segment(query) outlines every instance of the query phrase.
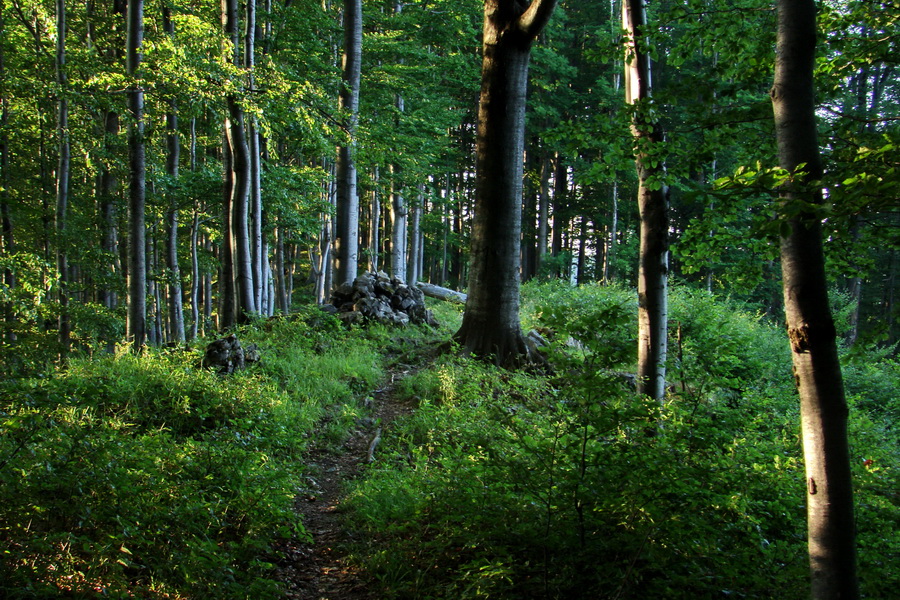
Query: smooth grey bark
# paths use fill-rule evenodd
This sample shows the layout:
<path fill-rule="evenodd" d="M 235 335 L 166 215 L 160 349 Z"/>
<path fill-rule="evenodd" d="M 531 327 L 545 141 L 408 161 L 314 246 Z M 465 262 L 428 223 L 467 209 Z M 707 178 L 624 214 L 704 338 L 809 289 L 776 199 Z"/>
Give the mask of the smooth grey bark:
<path fill-rule="evenodd" d="M 644 0 L 624 0 L 623 5 L 623 28 L 626 33 L 625 88 L 626 102 L 635 105 L 631 128 L 635 147 L 635 161 L 638 177 L 638 205 L 640 217 L 640 239 L 638 289 L 638 393 L 661 401 L 665 394 L 665 377 L 667 341 L 668 216 L 668 191 L 661 181 L 664 168 L 661 162 L 649 156 L 646 149 L 663 141 L 660 123 L 648 116 L 651 105 L 651 85 L 650 58 L 646 50 L 647 21 Z"/>
<path fill-rule="evenodd" d="M 416 202 L 412 208 L 412 214 L 409 237 L 410 241 L 408 256 L 408 276 L 406 281 L 415 282 L 421 278 L 421 264 L 422 236 L 421 224 L 422 208 L 424 203 L 425 189 L 424 184 L 419 184 L 418 193 Z"/>
<path fill-rule="evenodd" d="M 257 116 L 253 115 L 249 120 L 247 131 L 249 159 L 249 175 L 250 181 L 249 194 L 250 239 L 254 300 L 255 305 L 262 313 L 262 307 L 267 301 L 267 293 L 268 287 L 265 280 L 265 263 L 267 258 L 263 250 L 263 209 L 261 184 L 262 154 L 259 126 Z M 246 4 L 246 23 L 244 41 L 244 65 L 247 70 L 248 87 L 251 92 L 255 91 L 255 63 L 257 24 L 256 12 L 257 4 L 256 0 L 248 0 Z"/>
<path fill-rule="evenodd" d="M 141 352 L 146 340 L 146 303 L 147 299 L 146 238 L 145 224 L 146 170 L 144 136 L 144 94 L 139 79 L 138 70 L 140 66 L 143 37 L 143 0 L 128 0 L 127 11 L 127 22 L 126 64 L 129 77 L 133 79 L 129 93 L 129 108 L 131 121 L 129 127 L 130 168 L 129 173 L 129 250 L 127 338 L 135 352 Z"/>
<path fill-rule="evenodd" d="M 56 259 L 59 281 L 59 292 L 58 341 L 60 345 L 61 359 L 64 361 L 70 350 L 71 338 L 71 324 L 68 310 L 69 292 L 69 270 L 66 232 L 69 192 L 69 183 L 71 158 L 70 141 L 68 130 L 68 110 L 66 62 L 66 37 L 67 29 L 65 0 L 56 0 L 56 23 L 58 33 L 56 47 L 56 77 L 59 90 L 57 121 L 58 163 L 56 187 L 56 201 L 55 224 L 57 239 Z"/>
<path fill-rule="evenodd" d="M 787 219 L 788 233 L 780 239 L 785 310 L 796 386 L 799 394 L 807 490 L 808 545 L 811 576 L 811 597 L 816 600 L 853 600 L 859 597 L 856 569 L 855 529 L 852 486 L 847 431 L 848 406 L 845 399 L 834 325 L 828 300 L 821 222 L 813 207 L 824 202 L 819 184 L 823 171 L 817 136 L 813 77 L 816 47 L 816 9 L 814 0 L 777 0 L 777 34 L 774 84 L 771 91 L 780 166 L 791 173 L 797 173 L 792 183 L 783 188 L 781 200 L 791 217 Z"/>
<path fill-rule="evenodd" d="M 358 273 L 359 200 L 357 190 L 357 173 L 355 164 L 356 134 L 358 119 L 362 48 L 362 0 L 344 0 L 344 49 L 342 61 L 342 83 L 339 96 L 339 108 L 346 113 L 346 124 L 347 142 L 338 148 L 336 169 L 337 199 L 336 230 L 334 239 L 335 249 L 335 284 L 351 283 Z"/>
<path fill-rule="evenodd" d="M 408 209 L 407 204 L 400 189 L 400 184 L 396 179 L 400 170 L 395 165 L 391 165 L 391 234 L 390 257 L 390 272 L 393 277 L 406 281 L 407 235 L 407 221 Z"/>
<path fill-rule="evenodd" d="M 191 283 L 189 292 L 191 316 L 189 333 L 187 335 L 189 340 L 194 340 L 198 337 L 199 323 L 199 305 L 198 307 L 200 284 L 199 253 L 199 210 L 195 210 L 193 214 L 190 231 L 191 249 Z"/>
<path fill-rule="evenodd" d="M 370 263 L 372 272 L 378 272 L 380 263 L 380 242 L 381 201 L 378 191 L 378 185 L 380 174 L 377 164 L 374 169 L 372 192 L 372 203 L 371 226 Z"/>
<path fill-rule="evenodd" d="M 243 108 L 235 94 L 229 94 L 226 98 L 225 138 L 231 154 L 230 167 L 231 172 L 230 199 L 230 229 L 224 233 L 232 239 L 232 264 L 235 292 L 235 304 L 234 317 L 237 323 L 246 322 L 251 314 L 256 312 L 249 227 L 249 201 L 251 181 L 250 158 Z M 224 31 L 233 44 L 233 61 L 236 66 L 241 66 L 240 31 L 237 0 L 224 0 L 222 4 Z"/>
<path fill-rule="evenodd" d="M 556 0 L 534 0 L 526 6 L 514 0 L 485 0 L 482 74 L 476 147 L 476 192 L 467 303 L 461 327 L 454 337 L 465 353 L 492 360 L 499 365 L 515 367 L 531 360 L 540 360 L 539 354 L 531 351 L 522 333 L 519 318 L 519 256 L 522 213 L 522 183 L 527 76 L 532 44 L 549 19 L 556 5 Z"/>

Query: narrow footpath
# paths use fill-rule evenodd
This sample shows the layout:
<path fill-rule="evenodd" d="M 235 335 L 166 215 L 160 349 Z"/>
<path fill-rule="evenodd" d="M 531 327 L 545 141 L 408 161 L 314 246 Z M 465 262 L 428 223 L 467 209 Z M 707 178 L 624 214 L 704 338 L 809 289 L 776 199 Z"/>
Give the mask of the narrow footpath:
<path fill-rule="evenodd" d="M 293 600 L 375 600 L 379 598 L 374 582 L 347 561 L 347 545 L 353 542 L 352 534 L 343 528 L 340 504 L 346 489 L 344 484 L 358 476 L 360 465 L 366 464 L 371 458 L 377 460 L 380 438 L 394 420 L 413 411 L 413 405 L 395 400 L 394 392 L 396 384 L 411 372 L 412 368 L 403 365 L 391 371 L 386 386 L 371 393 L 374 403 L 371 416 L 361 420 L 337 453 L 332 449 L 313 446 L 307 456 L 310 474 L 305 488 L 296 500 L 296 509 L 307 531 L 312 537 L 311 544 L 300 540 L 286 540 L 276 548 L 277 578 L 284 583 L 286 590 L 285 598 Z"/>

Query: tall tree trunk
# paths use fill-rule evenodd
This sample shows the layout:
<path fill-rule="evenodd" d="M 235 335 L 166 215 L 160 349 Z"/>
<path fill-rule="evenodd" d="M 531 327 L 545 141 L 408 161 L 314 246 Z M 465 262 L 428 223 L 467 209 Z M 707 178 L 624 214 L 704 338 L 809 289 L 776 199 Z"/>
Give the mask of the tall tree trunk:
<path fill-rule="evenodd" d="M 249 228 L 249 200 L 251 180 L 250 163 L 250 156 L 244 120 L 244 112 L 236 95 L 232 93 L 226 97 L 227 116 L 225 122 L 225 137 L 231 153 L 231 184 L 230 189 L 231 229 L 225 233 L 232 238 L 232 265 L 236 296 L 234 316 L 238 323 L 246 322 L 250 315 L 256 312 Z M 241 66 L 240 32 L 237 0 L 226 0 L 222 2 L 224 32 L 232 42 L 234 52 L 233 61 L 236 66 Z"/>
<path fill-rule="evenodd" d="M 662 143 L 661 125 L 650 116 L 652 104 L 651 95 L 650 58 L 647 52 L 647 26 L 644 0 L 624 0 L 623 5 L 623 27 L 627 36 L 625 70 L 625 85 L 626 101 L 633 105 L 632 132 L 635 148 L 635 160 L 638 176 L 638 205 L 641 222 L 638 285 L 638 392 L 659 400 L 665 395 L 665 370 L 667 343 L 668 214 L 668 191 L 662 183 L 663 169 L 661 162 L 648 155 L 647 148 Z"/>
<path fill-rule="evenodd" d="M 128 23 L 126 53 L 128 75 L 134 80 L 129 93 L 131 120 L 129 127 L 130 166 L 129 219 L 129 301 L 127 337 L 135 352 L 142 352 L 146 337 L 146 305 L 147 295 L 146 272 L 145 195 L 145 158 L 143 113 L 144 103 L 143 90 L 139 82 L 138 69 L 140 65 L 143 36 L 143 0 L 128 0 Z"/>
<path fill-rule="evenodd" d="M 373 179 L 372 194 L 371 235 L 371 241 L 370 248 L 371 258 L 370 262 L 372 272 L 378 272 L 380 264 L 380 232 L 381 210 L 381 204 L 378 187 L 380 174 L 377 164 L 374 170 Z"/>
<path fill-rule="evenodd" d="M 493 360 L 496 364 L 513 367 L 529 360 L 540 360 L 536 352 L 530 352 L 521 331 L 519 316 L 519 250 L 521 226 L 524 135 L 527 77 L 531 45 L 548 21 L 556 5 L 556 0 L 533 0 L 526 8 L 514 0 L 486 0 L 484 13 L 482 78 L 479 109 L 476 151 L 476 203 L 472 237 L 468 298 L 461 328 L 454 336 L 464 352 Z"/>
<path fill-rule="evenodd" d="M 168 274 L 169 317 L 171 325 L 171 335 L 170 342 L 185 343 L 185 333 L 181 275 L 178 256 L 178 232 L 179 220 L 177 198 L 172 196 L 166 217 L 167 227 L 166 262 Z M 173 98 L 169 103 L 169 109 L 166 115 L 167 133 L 167 155 L 166 170 L 174 186 L 179 177 L 180 145 L 178 129 L 177 103 Z M 163 7 L 164 30 L 168 36 L 173 37 L 175 33 L 174 24 L 170 19 L 168 7 Z"/>
<path fill-rule="evenodd" d="M 254 292 L 254 303 L 260 311 L 265 299 L 267 287 L 264 274 L 266 257 L 263 251 L 263 213 L 261 184 L 262 152 L 258 120 L 255 114 L 250 118 L 247 129 L 249 160 L 249 174 L 250 182 L 249 193 L 251 232 L 250 238 Z M 257 0 L 248 0 L 246 4 L 247 21 L 245 31 L 244 65 L 247 70 L 248 87 L 252 93 L 255 89 L 255 62 L 257 26 L 256 10 Z"/>
<path fill-rule="evenodd" d="M 615 271 L 614 260 L 615 262 L 618 239 L 617 231 L 618 227 L 618 183 L 615 179 L 612 184 L 611 199 L 611 209 L 609 235 L 606 240 L 607 248 L 604 259 L 604 263 L 602 279 L 604 283 L 609 283 L 615 276 Z"/>
<path fill-rule="evenodd" d="M 0 99 L 0 233 L 0 247 L 2 251 L 1 255 L 10 256 L 15 253 L 15 244 L 9 197 L 9 138 L 8 133 L 9 111 L 9 102 L 5 92 Z M 3 313 L 2 317 L 6 324 L 7 328 L 4 333 L 5 340 L 12 342 L 17 339 L 13 326 L 16 319 L 12 303 L 4 303 L 2 307 Z M 5 57 L 5 50 L 0 44 L 0 89 L 5 90 L 7 77 Z M 14 271 L 10 268 L 5 268 L 3 272 L 3 284 L 7 290 L 13 290 L 16 286 L 16 279 Z M 4 1 L 0 0 L 0 39 L 6 40 Z"/>
<path fill-rule="evenodd" d="M 56 198 L 57 268 L 59 276 L 59 296 L 58 339 L 60 346 L 61 360 L 65 361 L 70 349 L 71 335 L 71 324 L 68 310 L 69 292 L 69 271 L 66 235 L 66 226 L 68 206 L 70 167 L 70 143 L 68 129 L 68 114 L 66 60 L 66 13 L 65 0 L 57 0 L 56 7 L 57 34 L 56 57 L 57 84 L 59 88 L 57 132 L 59 154 L 58 159 Z"/>
<path fill-rule="evenodd" d="M 219 327 L 224 330 L 233 327 L 237 321 L 237 305 L 235 289 L 234 264 L 234 256 L 235 252 L 233 232 L 233 201 L 234 171 L 232 166 L 233 158 L 227 134 L 223 133 L 222 153 L 223 171 L 222 224 L 222 245 L 220 256 L 221 273 L 219 279 Z M 226 122 L 225 131 L 229 127 Z"/>
<path fill-rule="evenodd" d="M 118 182 L 114 173 L 103 160 L 98 180 L 98 199 L 100 207 L 102 232 L 101 247 L 111 262 L 109 269 L 110 276 L 120 271 L 121 266 L 118 257 L 118 220 L 114 194 Z M 104 146 L 108 153 L 115 146 L 114 141 L 119 132 L 119 114 L 113 111 L 106 111 L 103 116 L 104 126 Z M 99 300 L 102 305 L 111 310 L 117 306 L 118 300 L 115 289 L 108 283 L 104 283 L 99 290 Z"/>
<path fill-rule="evenodd" d="M 358 119 L 362 47 L 362 0 L 344 0 L 344 49 L 342 71 L 342 83 L 339 99 L 339 108 L 347 113 L 347 142 L 338 149 L 337 162 L 337 223 L 335 239 L 336 284 L 351 283 L 357 274 L 358 261 L 359 201 L 357 191 L 357 175 L 355 161 L 356 132 Z"/>
<path fill-rule="evenodd" d="M 189 293 L 191 310 L 190 330 L 187 336 L 189 340 L 195 340 L 198 335 L 199 319 L 200 313 L 198 304 L 200 288 L 199 249 L 199 210 L 195 209 L 192 217 L 190 238 L 191 240 L 191 284 Z"/>
<path fill-rule="evenodd" d="M 568 187 L 568 175 L 567 168 L 561 156 L 557 153 L 554 159 L 554 182 L 551 243 L 551 255 L 556 258 L 564 251 L 564 233 L 568 226 L 568 217 L 566 207 L 566 198 Z M 556 272 L 551 275 L 557 277 L 563 274 L 560 269 L 560 265 L 556 265 Z"/>
<path fill-rule="evenodd" d="M 793 216 L 788 219 L 788 234 L 780 239 L 785 309 L 796 383 L 799 394 L 807 488 L 808 539 L 812 597 L 816 600 L 852 600 L 858 597 L 853 500 L 847 433 L 848 408 L 845 400 L 834 325 L 829 307 L 820 218 L 810 207 L 823 203 L 822 191 L 814 182 L 821 179 L 823 172 L 817 138 L 813 75 L 816 46 L 816 9 L 814 0 L 777 0 L 777 38 L 774 85 L 771 90 L 780 166 L 793 174 L 804 164 L 803 171 L 782 193 L 782 203 Z"/>

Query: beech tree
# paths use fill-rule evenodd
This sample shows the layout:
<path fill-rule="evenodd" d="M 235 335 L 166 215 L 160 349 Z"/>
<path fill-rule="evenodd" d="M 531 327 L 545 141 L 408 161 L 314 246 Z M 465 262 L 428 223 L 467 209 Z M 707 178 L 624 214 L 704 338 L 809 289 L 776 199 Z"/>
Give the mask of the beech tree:
<path fill-rule="evenodd" d="M 357 189 L 357 173 L 355 161 L 356 131 L 358 120 L 362 48 L 362 0 L 344 0 L 344 47 L 342 67 L 342 83 L 339 98 L 339 108 L 347 113 L 345 125 L 347 140 L 338 149 L 336 170 L 337 198 L 336 233 L 335 238 L 336 284 L 350 283 L 356 277 L 358 266 L 359 201 Z"/>
<path fill-rule="evenodd" d="M 858 597 L 856 569 L 854 510 L 847 433 L 848 414 L 836 344 L 836 332 L 829 306 L 820 214 L 824 201 L 820 182 L 823 172 L 817 136 L 813 73 L 816 53 L 816 9 L 814 0 L 779 0 L 777 4 L 777 38 L 774 85 L 771 90 L 780 167 L 793 176 L 782 188 L 782 209 L 787 216 L 781 239 L 781 253 L 785 310 L 796 384 L 799 395 L 807 489 L 808 544 L 813 598 L 817 600 L 851 600 Z"/>
<path fill-rule="evenodd" d="M 65 241 L 69 196 L 69 186 L 71 155 L 71 147 L 69 135 L 66 60 L 66 11 L 65 0 L 56 0 L 56 13 L 57 36 L 56 45 L 56 75 L 59 95 L 57 117 L 58 159 L 56 190 L 57 266 L 59 281 L 59 300 L 60 312 L 58 320 L 58 338 L 63 361 L 70 350 L 71 325 L 69 314 L 69 264 L 66 239 Z"/>
<path fill-rule="evenodd" d="M 137 353 L 142 349 L 146 339 L 146 305 L 147 295 L 146 272 L 145 217 L 145 185 L 146 173 L 143 114 L 144 106 L 144 95 L 138 76 L 143 38 L 143 0 L 128 0 L 127 11 L 127 30 L 126 57 L 127 73 L 132 79 L 129 100 L 131 122 L 129 126 L 130 172 L 129 203 L 129 263 L 128 276 L 129 280 L 127 338 Z"/>
<path fill-rule="evenodd" d="M 638 392 L 660 400 L 665 395 L 665 376 L 667 321 L 668 238 L 667 190 L 663 180 L 663 166 L 660 158 L 653 155 L 654 146 L 663 142 L 661 128 L 651 98 L 651 71 L 647 35 L 647 21 L 644 0 L 624 0 L 623 5 L 623 28 L 626 33 L 625 88 L 626 102 L 633 105 L 632 124 L 638 180 L 638 205 L 640 217 L 640 240 L 638 286 Z"/>
<path fill-rule="evenodd" d="M 522 183 L 527 76 L 532 44 L 549 20 L 556 5 L 556 0 L 534 0 L 526 5 L 514 0 L 486 0 L 484 10 L 482 75 L 477 129 L 475 211 L 472 236 L 468 297 L 463 322 L 455 337 L 464 352 L 494 360 L 498 365 L 515 366 L 529 359 L 537 360 L 537 355 L 531 352 L 522 334 L 519 318 L 519 261 L 522 212 Z"/>

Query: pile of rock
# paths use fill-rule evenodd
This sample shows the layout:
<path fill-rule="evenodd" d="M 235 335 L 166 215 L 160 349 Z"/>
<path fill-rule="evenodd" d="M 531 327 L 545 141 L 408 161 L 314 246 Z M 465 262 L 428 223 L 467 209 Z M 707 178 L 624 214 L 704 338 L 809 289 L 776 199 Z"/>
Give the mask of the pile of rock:
<path fill-rule="evenodd" d="M 424 293 L 416 286 L 406 284 L 397 278 L 391 278 L 384 272 L 362 274 L 351 284 L 344 284 L 335 289 L 331 298 L 331 305 L 342 321 L 348 324 L 372 322 L 405 326 L 410 323 L 437 326 L 432 312 L 426 309 Z"/>
<path fill-rule="evenodd" d="M 235 335 L 231 334 L 227 337 L 214 341 L 207 346 L 202 362 L 202 367 L 216 370 L 218 374 L 227 375 L 246 367 L 248 363 L 260 362 L 260 355 L 257 345 L 253 344 L 243 347 Z"/>

